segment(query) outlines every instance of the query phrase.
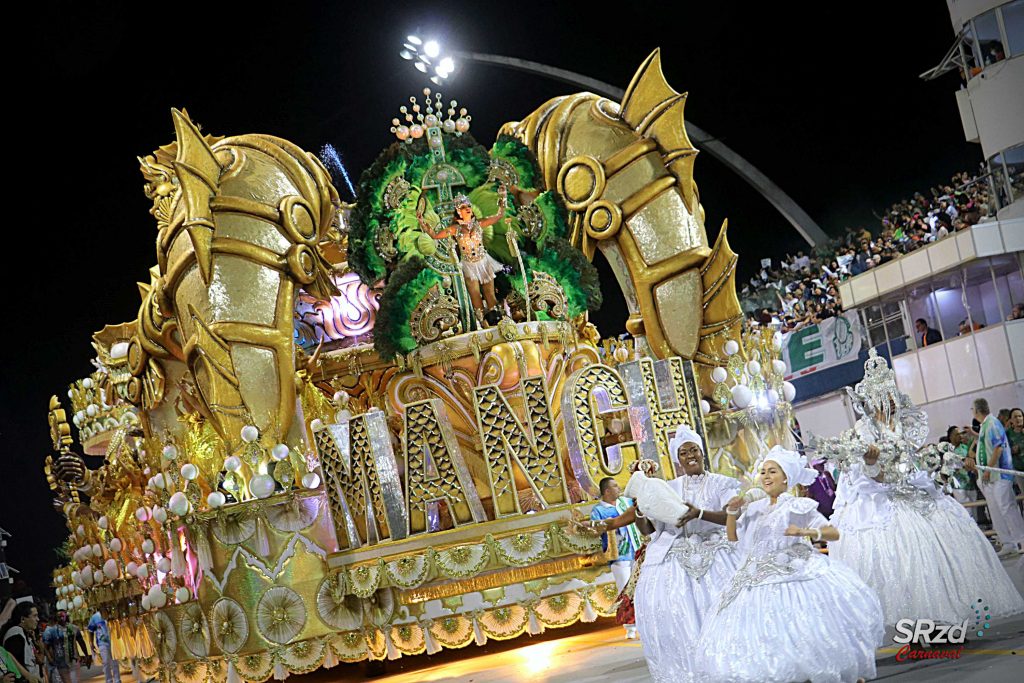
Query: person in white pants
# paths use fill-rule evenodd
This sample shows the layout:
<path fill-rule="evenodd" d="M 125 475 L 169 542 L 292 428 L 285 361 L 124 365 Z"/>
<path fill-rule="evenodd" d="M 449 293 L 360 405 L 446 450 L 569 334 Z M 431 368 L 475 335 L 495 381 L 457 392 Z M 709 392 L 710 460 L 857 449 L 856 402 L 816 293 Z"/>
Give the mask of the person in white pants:
<path fill-rule="evenodd" d="M 107 623 L 98 610 L 92 616 L 88 624 L 88 629 L 93 636 L 94 648 L 100 655 L 104 675 L 105 683 L 121 683 L 119 664 L 111 655 L 110 633 Z"/>
<path fill-rule="evenodd" d="M 1024 519 L 1016 502 L 1013 490 L 1013 475 L 983 471 L 978 476 L 978 486 L 988 502 L 988 508 L 995 532 L 1002 546 L 1000 555 L 1004 556 L 1024 551 Z M 986 399 L 980 398 L 973 402 L 974 417 L 981 422 L 977 447 L 977 465 L 1013 470 L 1010 446 L 1003 425 L 991 413 Z"/>
<path fill-rule="evenodd" d="M 616 538 L 618 542 L 618 557 L 609 564 L 618 590 L 620 594 L 628 582 L 631 574 L 634 555 L 640 546 L 641 538 L 635 524 L 630 523 L 620 527 L 616 526 Z M 613 519 L 627 513 L 631 522 L 634 518 L 635 510 L 631 500 L 621 495 L 621 491 L 617 482 L 612 477 L 606 477 L 599 482 L 601 499 L 591 511 L 591 521 L 596 522 Z M 636 624 L 624 624 L 627 639 L 636 639 Z M 607 545 L 607 538 L 602 542 Z"/>

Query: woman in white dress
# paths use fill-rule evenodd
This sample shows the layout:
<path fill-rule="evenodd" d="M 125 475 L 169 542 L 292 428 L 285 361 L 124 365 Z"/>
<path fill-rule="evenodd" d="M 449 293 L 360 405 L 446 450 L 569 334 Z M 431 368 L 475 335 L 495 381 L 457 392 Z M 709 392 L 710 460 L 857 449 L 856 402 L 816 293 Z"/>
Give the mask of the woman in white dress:
<path fill-rule="evenodd" d="M 994 550 L 964 506 L 940 491 L 917 454 L 928 436 L 927 416 L 897 389 L 893 372 L 873 348 L 865 367 L 864 379 L 849 393 L 860 416 L 855 428 L 834 439 L 819 440 L 819 451 L 841 469 L 832 523 L 840 530 L 841 538 L 828 544 L 831 556 L 851 567 L 880 597 L 889 629 L 900 619 L 930 619 L 937 622 L 958 624 L 972 619 L 979 599 L 995 618 L 1024 611 L 1024 601 L 1002 566 Z"/>
<path fill-rule="evenodd" d="M 835 540 L 839 534 L 818 511 L 816 500 L 786 494 L 788 487 L 814 482 L 818 472 L 807 467 L 804 457 L 776 446 L 764 456 L 760 470 L 761 486 L 769 496 L 748 504 L 740 517 L 743 499 L 737 496 L 726 505 L 728 540 L 738 543 L 743 561 L 707 618 L 696 648 L 701 680 L 724 682 L 784 683 L 810 681 L 814 683 L 850 682 L 875 676 L 875 649 L 880 646 L 884 633 L 881 608 L 874 592 L 850 569 L 817 551 L 808 540 Z"/>
<path fill-rule="evenodd" d="M 655 682 L 674 683 L 693 680 L 695 643 L 699 635 L 704 618 L 737 566 L 734 550 L 725 535 L 725 503 L 739 493 L 739 481 L 723 475 L 705 472 L 703 444 L 700 436 L 684 424 L 678 428 L 668 447 L 684 474 L 666 483 L 670 487 L 643 486 L 632 480 L 627 492 L 637 488 L 637 506 L 653 526 L 633 596 L 637 628 L 651 675 Z M 645 476 L 638 472 L 633 478 L 641 479 Z"/>

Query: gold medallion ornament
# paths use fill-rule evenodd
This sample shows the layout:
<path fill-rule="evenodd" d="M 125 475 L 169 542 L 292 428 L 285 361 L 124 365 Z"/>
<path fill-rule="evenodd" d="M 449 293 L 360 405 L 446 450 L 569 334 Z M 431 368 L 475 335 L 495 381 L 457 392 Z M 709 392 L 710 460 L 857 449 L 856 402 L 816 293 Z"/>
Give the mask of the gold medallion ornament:
<path fill-rule="evenodd" d="M 327 625 L 341 631 L 359 628 L 363 619 L 363 610 L 362 603 L 359 597 L 346 591 L 344 583 L 345 574 L 340 572 L 328 576 L 321 583 L 318 589 L 316 598 L 317 610 L 320 617 Z"/>
<path fill-rule="evenodd" d="M 282 644 L 290 642 L 299 634 L 305 624 L 307 616 L 305 603 L 296 592 L 285 586 L 276 586 L 267 590 L 259 602 L 256 609 L 256 623 L 260 633 L 263 637 L 272 642 Z"/>
<path fill-rule="evenodd" d="M 210 638 L 210 631 L 207 621 L 200 604 L 196 602 L 190 602 L 183 607 L 181 616 L 180 627 L 182 644 L 194 657 L 205 657 L 209 654 Z"/>
<path fill-rule="evenodd" d="M 242 607 L 235 601 L 229 598 L 221 598 L 215 602 L 211 613 L 212 631 L 213 639 L 219 649 L 228 654 L 237 653 L 247 642 L 249 635 L 249 629 L 248 620 Z"/>
<path fill-rule="evenodd" d="M 164 611 L 151 615 L 149 622 L 149 629 L 151 633 L 151 638 L 156 647 L 156 652 L 162 662 L 170 662 L 174 660 L 177 647 L 177 637 L 173 623 L 168 615 Z"/>

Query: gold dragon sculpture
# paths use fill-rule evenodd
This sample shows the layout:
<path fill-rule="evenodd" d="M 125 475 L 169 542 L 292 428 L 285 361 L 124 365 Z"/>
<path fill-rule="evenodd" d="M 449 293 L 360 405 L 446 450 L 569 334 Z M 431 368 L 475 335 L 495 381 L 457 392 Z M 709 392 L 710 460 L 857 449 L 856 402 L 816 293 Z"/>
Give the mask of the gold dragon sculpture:
<path fill-rule="evenodd" d="M 694 360 L 707 374 L 713 366 L 722 365 L 721 350 L 726 339 L 739 339 L 743 317 L 735 291 L 734 274 L 737 257 L 729 247 L 724 224 L 713 247 L 709 245 L 693 170 L 697 152 L 686 135 L 683 112 L 687 94 L 676 92 L 664 78 L 658 49 L 643 62 L 619 104 L 588 92 L 553 98 L 521 121 L 506 124 L 501 132 L 518 138 L 535 153 L 547 185 L 560 191 L 570 212 L 571 240 L 591 259 L 598 248 L 611 264 L 624 294 L 630 314 L 626 330 L 643 340 L 657 358 L 677 355 Z"/>

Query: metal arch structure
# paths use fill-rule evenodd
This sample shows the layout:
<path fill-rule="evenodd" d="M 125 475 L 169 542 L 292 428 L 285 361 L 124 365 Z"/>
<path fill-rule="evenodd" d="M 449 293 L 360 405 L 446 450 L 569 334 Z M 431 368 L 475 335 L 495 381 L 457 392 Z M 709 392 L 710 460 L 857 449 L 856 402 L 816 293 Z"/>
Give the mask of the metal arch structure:
<path fill-rule="evenodd" d="M 691 122 L 686 120 L 686 132 L 692 142 L 739 176 L 750 185 L 774 207 L 812 247 L 827 242 L 829 237 L 806 212 L 787 194 L 756 167 L 722 142 Z M 453 51 L 452 56 L 458 59 L 488 65 L 505 67 L 550 78 L 575 86 L 584 88 L 620 101 L 625 91 L 608 83 L 567 70 L 523 59 L 475 52 Z"/>

